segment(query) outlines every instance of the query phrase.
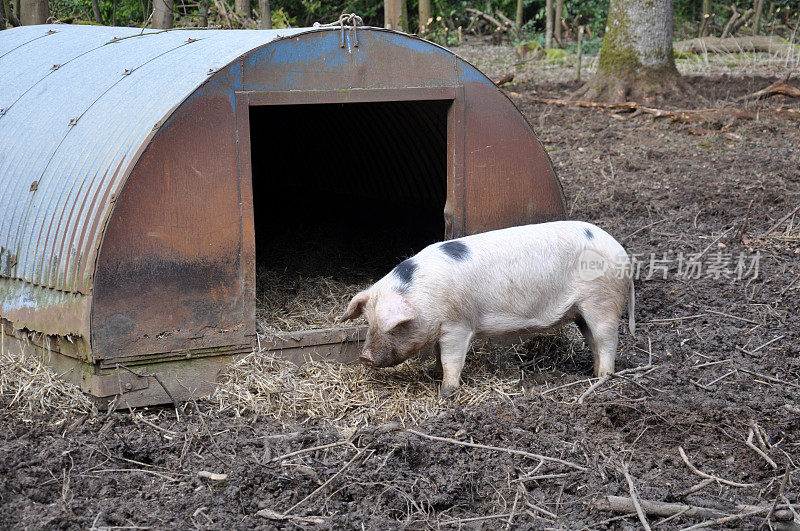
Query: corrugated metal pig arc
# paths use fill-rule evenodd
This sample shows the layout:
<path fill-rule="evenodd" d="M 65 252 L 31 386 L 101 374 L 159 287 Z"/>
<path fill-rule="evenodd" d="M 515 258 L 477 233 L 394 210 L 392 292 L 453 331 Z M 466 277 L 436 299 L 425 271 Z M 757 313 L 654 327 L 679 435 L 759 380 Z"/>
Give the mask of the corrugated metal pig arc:
<path fill-rule="evenodd" d="M 324 206 L 326 197 L 336 194 L 343 208 L 371 202 L 399 209 L 397 235 L 420 219 L 424 230 L 452 236 L 565 216 L 563 198 L 546 154 L 519 112 L 485 76 L 447 50 L 415 37 L 373 28 L 359 30 L 359 47 L 340 48 L 340 29 L 253 31 L 182 30 L 162 32 L 137 29 L 59 25 L 15 28 L 0 34 L 0 201 L 0 326 L 51 335 L 52 351 L 93 364 L 72 372 L 94 379 L 88 390 L 112 394 L 117 381 L 110 372 L 117 362 L 175 367 L 174 360 L 246 352 L 255 338 L 255 209 L 268 212 L 272 195 L 287 194 L 301 221 L 304 195 Z M 269 161 L 253 176 L 253 152 L 270 149 L 268 134 L 260 145 L 249 145 L 258 117 L 266 117 L 270 134 L 288 130 L 310 144 L 286 170 L 270 172 Z M 337 333 L 315 331 L 302 346 L 334 341 Z M 188 371 L 210 371 L 220 363 L 192 364 Z M 253 182 L 273 189 L 253 200 Z M 311 158 L 322 153 L 331 171 Z"/>

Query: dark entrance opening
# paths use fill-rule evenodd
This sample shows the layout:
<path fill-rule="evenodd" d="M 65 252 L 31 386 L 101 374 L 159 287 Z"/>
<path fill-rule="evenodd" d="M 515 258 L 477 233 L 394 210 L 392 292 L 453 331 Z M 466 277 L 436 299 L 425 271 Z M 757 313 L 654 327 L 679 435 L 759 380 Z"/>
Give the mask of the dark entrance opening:
<path fill-rule="evenodd" d="M 390 271 L 400 261 L 445 236 L 444 213 L 447 184 L 447 116 L 451 100 L 252 106 L 250 112 L 254 214 L 256 245 L 256 331 L 268 335 L 295 330 L 330 327 L 350 297 Z"/>

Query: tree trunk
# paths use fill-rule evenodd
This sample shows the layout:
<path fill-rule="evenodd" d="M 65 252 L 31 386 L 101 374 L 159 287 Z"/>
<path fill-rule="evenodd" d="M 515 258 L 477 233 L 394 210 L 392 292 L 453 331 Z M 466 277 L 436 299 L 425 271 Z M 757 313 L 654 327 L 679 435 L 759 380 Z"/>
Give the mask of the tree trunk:
<path fill-rule="evenodd" d="M 208 27 L 209 23 L 208 22 L 208 18 L 209 6 L 210 0 L 200 0 L 200 27 Z"/>
<path fill-rule="evenodd" d="M 758 35 L 760 32 L 760 27 L 763 8 L 764 0 L 754 0 L 754 12 L 755 10 L 753 25 L 753 35 Z"/>
<path fill-rule="evenodd" d="M 21 25 L 19 20 L 16 14 L 13 10 L 10 4 L 9 0 L 2 0 L 3 5 L 5 14 L 8 21 L 12 26 L 17 27 Z"/>
<path fill-rule="evenodd" d="M 516 17 L 515 22 L 518 30 L 522 29 L 523 23 L 523 0 L 517 0 L 516 13 Z"/>
<path fill-rule="evenodd" d="M 650 103 L 660 100 L 666 94 L 676 90 L 682 91 L 685 87 L 675 66 L 673 54 L 673 0 L 611 0 L 603 43 L 601 48 L 596 77 L 574 95 L 603 101 L 622 102 L 629 100 Z"/>
<path fill-rule="evenodd" d="M 549 49 L 552 48 L 553 30 L 553 0 L 546 0 L 546 19 L 545 42 L 545 49 Z"/>
<path fill-rule="evenodd" d="M 94 18 L 96 23 L 101 25 L 103 24 L 102 19 L 102 17 L 99 4 L 99 0 L 92 0 L 92 6 Z"/>
<path fill-rule="evenodd" d="M 702 20 L 701 20 L 698 32 L 698 37 L 701 38 L 706 36 L 708 31 L 708 27 L 710 22 L 711 16 L 711 0 L 703 0 L 702 7 Z"/>
<path fill-rule="evenodd" d="M 169 29 L 173 27 L 173 0 L 154 0 L 153 8 L 152 25 L 153 28 L 162 29 Z"/>
<path fill-rule="evenodd" d="M 4 6 L 2 2 L 0 2 L 0 31 L 5 30 L 7 25 L 6 21 L 5 10 Z"/>
<path fill-rule="evenodd" d="M 261 14 L 261 18 L 259 22 L 259 29 L 266 30 L 272 29 L 271 12 L 270 0 L 259 0 L 259 6 Z"/>
<path fill-rule="evenodd" d="M 554 33 L 553 37 L 559 46 L 563 46 L 562 41 L 562 22 L 563 14 L 564 0 L 556 0 L 556 4 L 555 9 L 553 25 L 554 25 Z"/>
<path fill-rule="evenodd" d="M 235 12 L 240 15 L 248 19 L 251 18 L 251 9 L 250 0 L 235 0 Z"/>
<path fill-rule="evenodd" d="M 385 28 L 399 31 L 408 31 L 406 0 L 384 0 L 384 17 L 385 21 L 384 26 Z"/>
<path fill-rule="evenodd" d="M 29 25 L 44 24 L 50 16 L 49 4 L 47 0 L 22 0 L 18 2 L 19 12 L 19 18 L 22 25 Z"/>
<path fill-rule="evenodd" d="M 428 32 L 428 28 L 429 20 L 431 20 L 431 0 L 419 0 L 419 29 L 420 35 L 424 37 Z"/>

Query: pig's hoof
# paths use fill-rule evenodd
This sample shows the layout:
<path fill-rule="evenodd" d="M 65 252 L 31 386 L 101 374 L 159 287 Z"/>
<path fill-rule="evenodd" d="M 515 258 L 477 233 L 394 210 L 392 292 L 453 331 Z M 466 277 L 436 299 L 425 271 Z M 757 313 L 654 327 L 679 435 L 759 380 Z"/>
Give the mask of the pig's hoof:
<path fill-rule="evenodd" d="M 440 392 L 440 397 L 443 399 L 452 397 L 456 392 L 458 390 L 458 386 L 448 386 L 442 385 Z"/>

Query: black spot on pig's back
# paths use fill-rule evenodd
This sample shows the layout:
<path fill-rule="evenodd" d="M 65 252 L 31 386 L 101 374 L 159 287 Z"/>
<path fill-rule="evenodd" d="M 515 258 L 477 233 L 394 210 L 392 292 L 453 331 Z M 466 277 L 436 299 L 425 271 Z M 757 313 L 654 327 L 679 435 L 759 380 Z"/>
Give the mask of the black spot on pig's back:
<path fill-rule="evenodd" d="M 470 251 L 466 244 L 460 241 L 454 240 L 445 242 L 440 245 L 442 252 L 450 258 L 456 261 L 463 261 L 469 258 L 470 254 Z"/>
<path fill-rule="evenodd" d="M 392 273 L 401 283 L 403 289 L 406 289 L 412 284 L 413 278 L 418 266 L 417 265 L 413 258 L 408 258 L 396 266 L 392 272 Z"/>

